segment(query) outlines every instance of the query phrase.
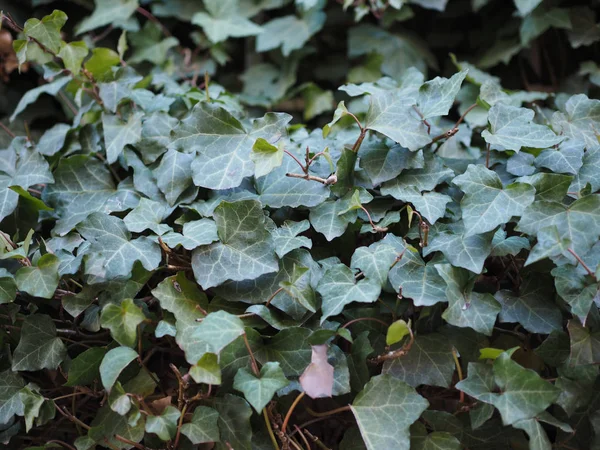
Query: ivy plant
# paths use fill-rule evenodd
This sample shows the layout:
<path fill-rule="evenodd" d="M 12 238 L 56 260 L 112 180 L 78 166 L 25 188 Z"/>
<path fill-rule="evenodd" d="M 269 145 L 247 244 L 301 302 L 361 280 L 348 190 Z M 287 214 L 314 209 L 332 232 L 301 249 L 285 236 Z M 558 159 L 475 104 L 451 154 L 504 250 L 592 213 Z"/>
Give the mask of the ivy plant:
<path fill-rule="evenodd" d="M 600 100 L 592 98 L 599 71 L 589 63 L 575 77 L 585 89 L 563 93 L 508 89 L 497 76 L 484 71 L 532 46 L 548 29 L 564 34 L 574 49 L 600 41 L 600 32 L 589 6 L 565 8 L 552 1 L 516 1 L 509 7 L 519 33 L 504 35 L 473 64 L 450 55 L 443 71 L 418 39 L 394 34 L 393 24 L 409 20 L 414 8 L 443 12 L 448 1 L 345 2 L 332 6 L 321 0 L 273 1 L 169 1 L 104 0 L 73 24 L 60 9 L 20 23 L 10 12 L 2 15 L 22 77 L 36 71 L 39 85 L 23 94 L 0 125 L 6 133 L 0 152 L 0 442 L 5 448 L 130 449 L 383 449 L 596 448 L 600 446 Z M 364 56 L 335 93 L 315 80 L 298 85 L 299 67 L 329 21 L 345 15 L 360 23 L 347 31 L 350 57 Z M 236 38 L 253 45 L 246 54 L 270 56 L 246 69 L 237 90 L 223 72 Z M 52 119 L 36 120 L 35 110 L 49 99 L 62 107 Z M 172 23 L 188 23 L 195 54 Z M 474 12 L 490 7 L 485 0 L 468 5 Z M 264 15 L 272 9 L 290 14 Z M 427 67 L 439 69 L 432 79 Z"/>

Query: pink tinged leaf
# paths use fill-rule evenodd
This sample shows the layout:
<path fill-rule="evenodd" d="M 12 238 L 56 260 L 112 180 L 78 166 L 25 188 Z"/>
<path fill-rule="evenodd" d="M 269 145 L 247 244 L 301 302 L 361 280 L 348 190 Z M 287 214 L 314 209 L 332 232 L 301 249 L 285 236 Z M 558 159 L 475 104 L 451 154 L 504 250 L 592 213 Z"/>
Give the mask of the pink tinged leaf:
<path fill-rule="evenodd" d="M 312 345 L 312 353 L 311 362 L 300 377 L 299 381 L 305 393 L 311 398 L 332 397 L 332 393 L 334 378 L 334 368 L 327 360 L 327 355 L 328 345 Z"/>

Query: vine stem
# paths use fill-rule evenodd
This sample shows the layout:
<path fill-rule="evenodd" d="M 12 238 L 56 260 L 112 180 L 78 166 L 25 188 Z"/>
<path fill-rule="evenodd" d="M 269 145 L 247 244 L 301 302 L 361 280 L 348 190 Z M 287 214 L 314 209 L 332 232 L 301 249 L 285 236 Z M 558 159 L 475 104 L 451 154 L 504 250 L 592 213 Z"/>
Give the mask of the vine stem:
<path fill-rule="evenodd" d="M 459 361 L 457 352 L 455 348 L 453 346 L 452 351 L 452 355 L 456 368 L 459 380 L 459 382 L 463 380 L 463 377 L 462 368 Z M 465 399 L 464 392 L 460 390 L 460 396 L 459 401 L 460 403 L 464 403 Z"/>
<path fill-rule="evenodd" d="M 242 335 L 251 360 L 251 366 L 254 373 L 257 377 L 261 374 L 258 368 L 258 365 L 254 356 L 245 332 Z"/>
<path fill-rule="evenodd" d="M 352 324 L 357 322 L 364 321 L 372 321 L 377 322 L 381 324 L 387 328 L 389 325 L 385 322 L 379 319 L 368 317 L 361 317 L 363 318 L 359 318 L 351 320 L 343 325 L 342 326 L 341 328 L 346 328 Z"/>
<path fill-rule="evenodd" d="M 2 128 L 10 137 L 14 139 L 16 136 L 13 132 L 0 121 L 0 128 Z"/>
<path fill-rule="evenodd" d="M 367 216 L 369 221 L 372 228 L 375 232 L 387 232 L 389 228 L 385 227 L 380 227 L 374 224 L 370 214 L 366 208 L 362 205 L 360 205 L 360 207 Z"/>
<path fill-rule="evenodd" d="M 359 136 L 352 148 L 353 153 L 357 153 L 363 141 L 366 136 L 368 130 L 365 128 L 361 127 L 361 131 Z"/>
<path fill-rule="evenodd" d="M 331 410 L 324 412 L 319 412 L 315 411 L 308 407 L 306 407 L 307 412 L 311 415 L 315 417 L 325 417 L 333 415 L 342 412 L 350 411 L 351 407 L 348 405 L 341 407 Z"/>
<path fill-rule="evenodd" d="M 285 417 L 281 428 L 281 432 L 284 434 L 292 414 L 294 410 L 299 403 L 301 401 L 305 394 L 305 392 L 301 392 L 296 398 L 290 407 Z"/>
<path fill-rule="evenodd" d="M 316 181 L 325 185 L 329 185 L 334 184 L 337 180 L 335 177 L 335 175 L 326 179 L 319 177 L 307 174 L 287 173 L 286 174 L 287 177 L 298 178 L 305 179 L 311 181 Z"/>
<path fill-rule="evenodd" d="M 595 274 L 579 256 L 575 251 L 570 248 L 566 250 L 570 253 L 570 254 L 574 256 L 575 258 L 588 273 L 588 274 L 596 280 L 596 278 Z"/>
<path fill-rule="evenodd" d="M 163 23 L 147 10 L 141 7 L 137 7 L 136 12 L 137 12 L 159 26 L 161 29 L 164 35 L 168 37 L 171 37 L 172 35 L 168 29 L 162 24 Z"/>
<path fill-rule="evenodd" d="M 178 447 L 179 442 L 181 433 L 181 429 L 183 424 L 184 417 L 188 406 L 189 405 L 185 404 L 182 409 L 180 418 L 179 418 L 176 435 L 173 446 L 174 449 L 177 449 Z"/>
<path fill-rule="evenodd" d="M 279 450 L 280 450 L 278 443 L 273 431 L 266 407 L 262 411 L 265 422 L 269 436 L 273 445 L 274 449 Z"/>
<path fill-rule="evenodd" d="M 280 287 L 269 297 L 265 305 L 266 306 L 268 307 L 272 301 L 279 293 L 283 291 L 283 289 L 284 288 Z"/>
<path fill-rule="evenodd" d="M 293 159 L 300 167 L 305 174 L 308 174 L 308 167 L 305 167 L 294 154 L 285 149 L 283 151 Z"/>

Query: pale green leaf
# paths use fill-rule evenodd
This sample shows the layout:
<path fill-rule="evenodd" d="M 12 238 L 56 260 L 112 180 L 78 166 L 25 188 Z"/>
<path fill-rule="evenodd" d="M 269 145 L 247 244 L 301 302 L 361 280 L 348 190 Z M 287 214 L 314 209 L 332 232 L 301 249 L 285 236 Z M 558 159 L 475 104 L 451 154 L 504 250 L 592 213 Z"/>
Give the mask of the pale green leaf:
<path fill-rule="evenodd" d="M 90 51 L 84 41 L 75 41 L 68 43 L 62 42 L 58 55 L 63 61 L 65 68 L 75 74 L 79 73 L 83 61 Z"/>
<path fill-rule="evenodd" d="M 49 253 L 39 259 L 36 266 L 30 267 L 23 267 L 18 270 L 15 275 L 15 281 L 18 289 L 27 293 L 35 297 L 39 297 L 49 299 L 53 297 L 59 282 L 59 278 L 58 270 L 60 262 L 57 256 Z"/>
<path fill-rule="evenodd" d="M 163 441 L 168 441 L 174 438 L 177 430 L 178 421 L 181 413 L 176 407 L 169 405 L 163 411 L 160 416 L 148 416 L 145 425 L 145 431 L 148 433 L 154 433 Z"/>
<path fill-rule="evenodd" d="M 434 117 L 447 115 L 454 102 L 462 83 L 467 75 L 468 70 L 464 70 L 455 74 L 449 79 L 437 77 L 432 80 L 425 83 L 420 87 L 417 107 L 424 119 L 428 119 Z"/>
<path fill-rule="evenodd" d="M 196 25 L 201 26 L 208 37 L 214 44 L 225 40 L 229 37 L 238 37 L 253 36 L 263 32 L 262 28 L 249 20 L 240 14 L 240 6 L 238 0 L 205 0 L 204 3 L 207 13 L 203 12 L 198 12 L 192 16 L 191 22 Z"/>
<path fill-rule="evenodd" d="M 146 318 L 139 306 L 135 305 L 132 299 L 125 299 L 120 305 L 112 304 L 107 304 L 102 310 L 101 316 L 100 320 L 103 328 L 109 329 L 113 338 L 120 344 L 124 346 L 134 347 L 137 341 L 137 328 L 139 324 L 143 322 Z"/>
<path fill-rule="evenodd" d="M 115 383 L 120 374 L 132 361 L 138 357 L 138 355 L 136 351 L 129 347 L 116 347 L 106 353 L 100 365 L 99 369 L 102 385 L 109 391 Z"/>
<path fill-rule="evenodd" d="M 104 140 L 106 148 L 106 155 L 107 161 L 110 165 L 115 162 L 121 154 L 126 145 L 136 144 L 141 138 L 142 123 L 141 122 L 141 114 L 131 114 L 127 121 L 121 120 L 117 115 L 102 114 L 102 122 L 104 133 Z"/>
<path fill-rule="evenodd" d="M 235 377 L 233 387 L 237 390 L 243 393 L 246 399 L 258 413 L 269 403 L 277 391 L 287 386 L 289 382 L 286 378 L 282 370 L 277 362 L 268 362 L 261 367 L 258 377 L 243 368 L 239 369 Z"/>
<path fill-rule="evenodd" d="M 138 0 L 97 0 L 97 5 L 92 14 L 81 22 L 79 24 L 76 29 L 76 34 L 81 34 L 86 32 L 112 23 L 116 20 L 120 21 L 124 21 L 131 17 L 135 11 L 139 6 Z"/>
<path fill-rule="evenodd" d="M 220 440 L 220 434 L 217 424 L 219 415 L 215 409 L 204 406 L 198 406 L 194 411 L 191 421 L 182 425 L 181 429 L 181 433 L 189 439 L 194 444 L 198 444 L 210 442 L 216 442 Z"/>
<path fill-rule="evenodd" d="M 326 17 L 325 13 L 319 10 L 311 10 L 300 18 L 294 15 L 290 15 L 274 19 L 263 25 L 261 34 L 259 34 L 256 40 L 256 51 L 263 52 L 275 49 L 281 47 L 281 51 L 286 58 L 295 50 L 301 49 L 311 37 L 323 27 Z"/>

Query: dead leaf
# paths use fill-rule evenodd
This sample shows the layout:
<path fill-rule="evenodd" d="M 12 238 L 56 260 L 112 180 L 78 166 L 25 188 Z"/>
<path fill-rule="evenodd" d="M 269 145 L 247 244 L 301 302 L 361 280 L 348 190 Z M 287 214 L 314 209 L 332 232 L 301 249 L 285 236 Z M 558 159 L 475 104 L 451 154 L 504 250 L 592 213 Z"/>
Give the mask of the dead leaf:
<path fill-rule="evenodd" d="M 327 354 L 328 346 L 324 344 L 322 345 L 316 345 L 312 346 L 312 353 L 311 362 L 300 377 L 299 381 L 305 393 L 311 398 L 332 397 L 332 393 L 334 377 L 334 368 L 327 360 Z"/>

